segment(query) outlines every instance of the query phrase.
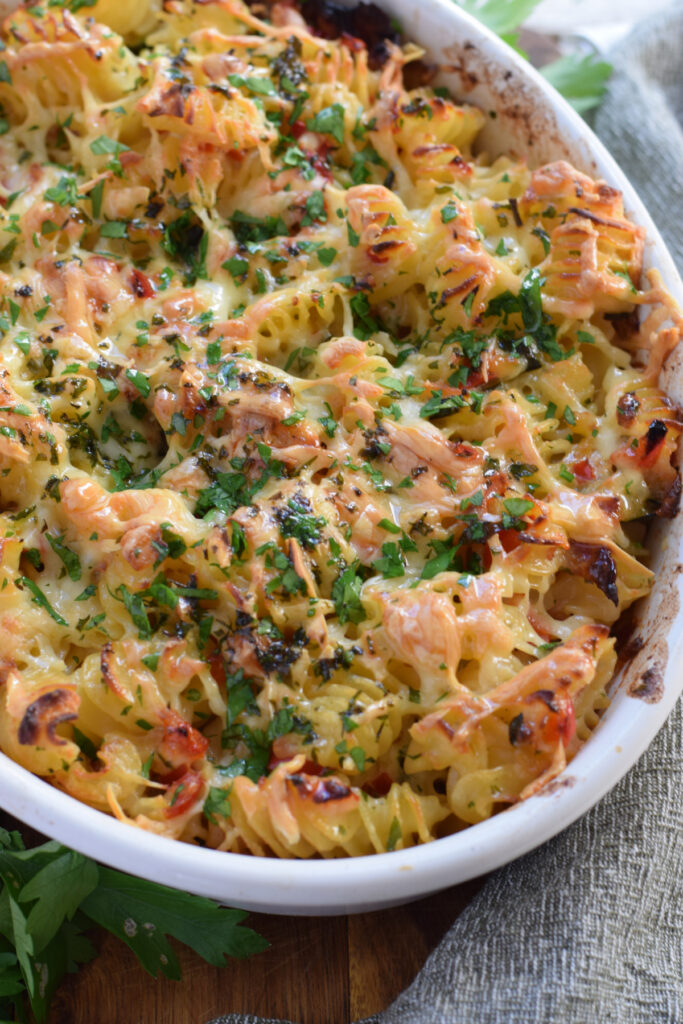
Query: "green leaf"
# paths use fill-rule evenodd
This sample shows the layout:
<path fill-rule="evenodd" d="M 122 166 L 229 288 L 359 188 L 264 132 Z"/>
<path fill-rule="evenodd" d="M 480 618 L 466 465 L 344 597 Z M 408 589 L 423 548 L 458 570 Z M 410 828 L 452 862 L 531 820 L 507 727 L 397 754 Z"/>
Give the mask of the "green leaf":
<path fill-rule="evenodd" d="M 536 227 L 532 229 L 532 234 L 539 238 L 543 246 L 544 254 L 545 256 L 549 253 L 551 244 L 549 236 L 545 230 L 541 227 Z"/>
<path fill-rule="evenodd" d="M 236 210 L 230 220 L 230 226 L 236 238 L 241 244 L 256 243 L 278 236 L 288 236 L 288 229 L 281 217 L 269 216 L 260 218 L 240 210 Z"/>
<path fill-rule="evenodd" d="M 268 944 L 251 930 L 240 926 L 244 912 L 221 908 L 206 900 L 127 876 L 103 867 L 53 841 L 25 851 L 19 834 L 0 829 L 0 1019 L 0 1024 L 27 1019 L 22 1005 L 27 995 L 35 1021 L 41 1024 L 46 1020 L 52 998 L 62 978 L 96 956 L 96 950 L 83 932 L 97 923 L 113 932 L 135 952 L 147 970 L 156 975 L 160 971 L 171 977 L 179 977 L 179 966 L 166 937 L 170 935 L 188 945 L 212 964 L 223 965 L 225 955 L 242 957 L 261 950 Z"/>
<path fill-rule="evenodd" d="M 108 401 L 112 401 L 119 395 L 119 389 L 115 381 L 105 377 L 100 377 L 98 379 L 101 387 L 107 397 Z"/>
<path fill-rule="evenodd" d="M 321 541 L 322 531 L 326 524 L 326 519 L 321 516 L 314 516 L 311 504 L 303 494 L 295 494 L 288 502 L 286 506 L 277 509 L 275 514 L 283 537 L 287 538 L 292 537 L 298 540 L 302 547 L 311 550 Z"/>
<path fill-rule="evenodd" d="M 75 179 L 68 176 L 61 176 L 57 185 L 52 187 L 47 188 L 44 194 L 44 198 L 50 202 L 56 203 L 60 206 L 67 206 L 75 204 L 78 198 L 76 182 Z"/>
<path fill-rule="evenodd" d="M 82 928 L 71 922 L 65 921 L 53 939 L 32 962 L 34 977 L 34 990 L 31 999 L 31 1008 L 39 1024 L 46 1020 L 51 1001 L 65 974 L 75 972 L 80 964 L 88 962 L 98 954 L 93 944 L 82 934 Z"/>
<path fill-rule="evenodd" d="M 126 377 L 133 385 L 143 398 L 149 397 L 151 390 L 149 379 L 145 374 L 140 371 L 128 368 L 125 372 Z"/>
<path fill-rule="evenodd" d="M 17 244 L 17 238 L 10 240 L 0 251 L 0 263 L 8 262 L 11 259 Z"/>
<path fill-rule="evenodd" d="M 0 850 L 0 876 L 6 887 L 5 892 L 11 893 L 15 897 L 37 872 L 41 870 L 55 855 L 64 849 L 57 841 L 51 841 L 39 847 L 29 850 L 7 847 Z M 0 933 L 7 934 L 2 926 L 2 914 L 0 914 Z"/>
<path fill-rule="evenodd" d="M 328 268 L 337 256 L 337 250 L 332 247 L 324 247 L 317 250 L 318 261 L 324 266 Z"/>
<path fill-rule="evenodd" d="M 47 532 L 46 537 L 55 554 L 59 557 L 66 569 L 70 578 L 74 581 L 80 580 L 81 576 L 81 565 L 78 555 L 62 543 L 64 537 L 55 537 Z"/>
<path fill-rule="evenodd" d="M 170 935 L 191 948 L 207 962 L 216 966 L 224 965 L 226 955 L 241 958 L 263 950 L 269 945 L 253 931 L 240 925 L 246 916 L 246 912 L 220 907 L 209 900 L 119 873 L 108 868 L 99 868 L 100 880 L 98 887 L 82 902 L 81 909 L 90 919 L 119 938 L 135 953 L 144 968 L 155 977 L 161 972 L 167 977 L 180 978 L 178 962 L 166 936 Z"/>
<path fill-rule="evenodd" d="M 61 225 L 58 224 L 51 219 L 47 219 L 42 222 L 41 227 L 41 235 L 46 236 L 53 234 L 61 229 Z"/>
<path fill-rule="evenodd" d="M 100 217 L 103 194 L 104 186 L 104 180 L 100 180 L 89 192 L 93 216 L 96 218 Z"/>
<path fill-rule="evenodd" d="M 323 134 L 330 134 L 340 146 L 344 140 L 344 108 L 340 103 L 336 103 L 319 111 L 311 120 L 307 121 L 306 126 L 309 130 Z"/>
<path fill-rule="evenodd" d="M 19 576 L 16 581 L 30 591 L 33 596 L 33 602 L 43 608 L 49 614 L 51 618 L 61 626 L 68 627 L 67 621 L 60 615 L 54 609 L 38 585 L 30 579 L 24 576 Z"/>
<path fill-rule="evenodd" d="M 504 500 L 504 504 L 505 508 L 510 515 L 517 517 L 524 515 L 534 507 L 534 503 L 530 500 L 522 498 L 512 498 Z"/>
<path fill-rule="evenodd" d="M 366 754 L 362 747 L 358 746 L 355 746 L 350 749 L 349 754 L 359 772 L 363 772 L 365 769 Z"/>
<path fill-rule="evenodd" d="M 225 269 L 235 278 L 242 276 L 247 274 L 249 269 L 249 261 L 239 256 L 234 256 L 223 262 L 222 267 Z"/>
<path fill-rule="evenodd" d="M 457 0 L 460 7 L 498 35 L 507 35 L 514 32 L 531 14 L 539 4 L 541 0 Z"/>
<path fill-rule="evenodd" d="M 26 918 L 18 903 L 11 895 L 7 893 L 11 926 L 11 940 L 16 950 L 17 957 L 30 999 L 36 991 L 35 976 L 31 960 L 34 951 L 32 939 L 28 931 Z"/>
<path fill-rule="evenodd" d="M 446 205 L 441 210 L 441 217 L 442 223 L 447 224 L 458 217 L 458 209 L 453 199 L 449 199 Z"/>
<path fill-rule="evenodd" d="M 95 760 L 97 756 L 97 748 L 92 740 L 91 740 L 75 726 L 73 726 L 73 738 L 83 754 L 91 760 Z"/>
<path fill-rule="evenodd" d="M 392 820 L 387 841 L 387 851 L 390 852 L 394 850 L 398 842 L 402 840 L 403 837 L 400 822 L 396 816 Z"/>
<path fill-rule="evenodd" d="M 386 579 L 402 577 L 405 573 L 405 566 L 398 545 L 393 542 L 389 542 L 382 545 L 382 557 L 373 562 L 373 568 Z"/>
<path fill-rule="evenodd" d="M 605 92 L 607 83 L 612 73 L 612 65 L 596 58 L 594 54 L 583 57 L 577 54 L 570 54 L 555 61 L 540 69 L 541 73 L 552 86 L 565 97 L 579 113 L 584 113 L 599 104 Z"/>
<path fill-rule="evenodd" d="M 34 954 L 40 953 L 56 934 L 65 919 L 71 919 L 81 902 L 98 884 L 98 868 L 94 862 L 73 851 L 65 850 L 62 854 L 53 859 L 44 867 L 22 888 L 18 898 L 22 904 L 36 901 L 27 917 L 27 928 L 33 938 Z"/>
<path fill-rule="evenodd" d="M 360 563 L 357 559 L 353 564 L 346 567 L 339 574 L 332 587 L 331 596 L 341 625 L 349 621 L 357 624 L 363 621 L 366 617 L 360 594 L 363 580 L 357 573 Z"/>
<path fill-rule="evenodd" d="M 305 215 L 302 220 L 302 226 L 307 226 L 316 221 L 326 222 L 327 218 L 324 194 L 321 190 L 315 190 L 307 197 L 305 205 Z"/>
<path fill-rule="evenodd" d="M 0 999 L 19 994 L 24 993 L 25 987 L 16 955 L 10 952 L 0 953 Z"/>
<path fill-rule="evenodd" d="M 275 84 L 269 78 L 245 77 L 238 74 L 230 74 L 227 79 L 234 87 L 239 88 L 244 87 L 254 94 L 261 95 L 272 95 L 276 94 Z"/>
<path fill-rule="evenodd" d="M 117 141 L 106 136 L 102 135 L 90 143 L 90 150 L 95 155 L 104 155 L 106 154 L 117 155 L 121 152 L 128 151 L 129 147 Z"/>
<path fill-rule="evenodd" d="M 427 561 L 424 566 L 421 575 L 421 579 L 431 579 L 440 573 L 448 570 L 455 555 L 454 549 L 447 549 L 442 551 L 433 558 Z"/>
<path fill-rule="evenodd" d="M 462 396 L 458 394 L 448 396 L 444 396 L 441 390 L 437 391 L 432 391 L 431 396 L 421 407 L 419 414 L 421 418 L 437 418 L 450 415 L 465 407 L 466 403 Z"/>
<path fill-rule="evenodd" d="M 151 625 L 148 619 L 142 599 L 138 593 L 131 592 L 126 585 L 122 584 L 119 588 L 119 592 L 133 623 L 138 629 L 138 633 L 139 639 L 148 639 L 152 633 Z"/>
<path fill-rule="evenodd" d="M 108 221 L 101 225 L 100 230 L 101 237 L 112 238 L 127 238 L 127 223 L 122 221 Z"/>
<path fill-rule="evenodd" d="M 216 787 L 211 787 L 209 791 L 203 806 L 203 812 L 209 821 L 218 824 L 217 820 L 215 816 L 229 817 L 231 813 L 231 808 L 228 790 Z"/>

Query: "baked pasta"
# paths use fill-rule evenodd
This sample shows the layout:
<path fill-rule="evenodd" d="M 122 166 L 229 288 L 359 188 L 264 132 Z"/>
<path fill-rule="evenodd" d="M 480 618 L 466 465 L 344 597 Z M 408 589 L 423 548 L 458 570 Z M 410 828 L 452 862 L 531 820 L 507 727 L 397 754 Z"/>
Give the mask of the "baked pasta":
<path fill-rule="evenodd" d="M 646 520 L 675 514 L 680 486 L 673 460 L 682 420 L 656 382 L 682 322 L 655 274 L 642 278 L 643 231 L 625 217 L 620 193 L 560 161 L 531 171 L 523 159 L 472 154 L 485 114 L 424 83 L 420 49 L 400 41 L 376 7 L 342 15 L 332 4 L 249 8 L 238 0 L 73 0 L 65 7 L 51 0 L 15 11 L 4 23 L 0 61 L 0 366 L 1 584 L 0 746 L 6 755 L 78 799 L 151 832 L 219 849 L 283 857 L 359 855 L 398 849 L 461 829 L 535 793 L 560 773 L 600 720 L 616 658 L 611 626 L 652 585 L 643 547 Z"/>

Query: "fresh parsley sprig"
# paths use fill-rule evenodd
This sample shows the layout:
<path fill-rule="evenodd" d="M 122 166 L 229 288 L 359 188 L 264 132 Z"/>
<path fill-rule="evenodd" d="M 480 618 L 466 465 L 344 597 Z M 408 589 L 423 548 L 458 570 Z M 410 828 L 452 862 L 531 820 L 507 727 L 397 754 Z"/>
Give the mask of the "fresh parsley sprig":
<path fill-rule="evenodd" d="M 262 951 L 269 944 L 252 930 L 241 925 L 245 912 L 221 907 L 208 900 L 108 869 L 52 840 L 27 851 L 19 834 L 0 828 L 0 1021 L 42 1022 L 46 1019 L 50 1003 L 65 973 L 73 973 L 98 954 L 85 932 L 99 925 L 127 944 L 143 966 L 154 978 L 160 973 L 172 979 L 180 979 L 180 967 L 168 935 L 190 947 L 207 962 L 217 966 L 225 966 L 225 956 L 240 958 Z"/>
<path fill-rule="evenodd" d="M 579 54 L 571 54 L 560 58 L 540 69 L 542 74 L 551 85 L 564 96 L 579 113 L 583 114 L 598 105 L 604 94 L 607 82 L 612 72 L 612 64 L 597 59 L 592 53 L 582 58 Z"/>

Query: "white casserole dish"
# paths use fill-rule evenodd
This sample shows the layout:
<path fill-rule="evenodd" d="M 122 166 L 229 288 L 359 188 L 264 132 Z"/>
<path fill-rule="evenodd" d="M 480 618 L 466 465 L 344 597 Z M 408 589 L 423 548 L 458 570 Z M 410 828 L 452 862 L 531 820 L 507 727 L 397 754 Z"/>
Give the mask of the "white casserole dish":
<path fill-rule="evenodd" d="M 638 634 L 647 642 L 619 677 L 612 703 L 596 731 L 562 776 L 537 796 L 456 835 L 404 851 L 346 860 L 288 861 L 222 853 L 176 842 L 127 826 L 63 794 L 0 754 L 0 806 L 20 819 L 64 843 L 107 864 L 162 883 L 248 909 L 284 914 L 319 915 L 371 910 L 394 905 L 490 871 L 536 847 L 582 815 L 622 777 L 644 751 L 666 719 L 683 686 L 683 613 L 680 609 L 680 572 L 683 562 L 683 518 L 657 525 L 652 540 L 656 580 L 652 594 L 640 611 Z M 526 155 L 534 166 L 561 157 L 623 191 L 627 215 L 647 229 L 645 265 L 657 267 L 673 296 L 683 302 L 683 287 L 659 234 L 626 178 L 580 117 L 520 57 L 448 0 L 422 0 L 418 7 L 409 0 L 388 0 L 382 5 L 403 24 L 407 36 L 427 47 L 429 58 L 446 68 L 441 77 L 457 97 L 494 113 L 483 133 L 483 146 L 492 154 L 511 150 Z M 683 351 L 676 352 L 669 361 L 663 386 L 677 402 L 683 401 Z"/>

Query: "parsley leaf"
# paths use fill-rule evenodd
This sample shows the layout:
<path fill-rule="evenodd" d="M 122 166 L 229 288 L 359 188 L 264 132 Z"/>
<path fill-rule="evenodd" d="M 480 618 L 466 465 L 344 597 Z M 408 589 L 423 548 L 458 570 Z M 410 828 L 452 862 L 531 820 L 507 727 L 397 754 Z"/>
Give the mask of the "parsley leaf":
<path fill-rule="evenodd" d="M 612 64 L 597 59 L 593 53 L 582 58 L 579 54 L 569 54 L 541 68 L 541 72 L 548 82 L 564 96 L 578 112 L 583 114 L 600 103 L 605 92 L 607 83 L 612 72 Z"/>
<path fill-rule="evenodd" d="M 302 547 L 311 550 L 319 543 L 322 535 L 322 530 L 326 524 L 325 518 L 321 516 L 314 516 L 312 507 L 308 499 L 304 495 L 298 494 L 289 500 L 284 508 L 276 509 L 275 515 L 283 537 L 293 537 L 298 540 Z"/>
<path fill-rule="evenodd" d="M 170 935 L 189 946 L 210 964 L 224 966 L 226 955 L 241 958 L 263 950 L 268 944 L 251 930 L 238 926 L 246 916 L 246 912 L 221 908 L 210 900 L 99 867 L 99 886 L 86 898 L 81 908 L 88 917 L 117 936 L 131 948 L 147 971 L 154 977 L 161 973 L 170 978 L 180 979 L 180 966 L 166 936 Z"/>
<path fill-rule="evenodd" d="M 33 596 L 33 602 L 44 609 L 53 620 L 62 626 L 68 627 L 68 624 L 64 618 L 56 612 L 38 585 L 32 580 L 24 576 L 17 577 L 17 583 L 29 590 Z"/>
<path fill-rule="evenodd" d="M 373 568 L 386 579 L 401 577 L 405 575 L 405 568 L 403 559 L 400 552 L 398 544 L 394 542 L 389 542 L 382 545 L 382 557 L 376 560 L 373 564 Z"/>
<path fill-rule="evenodd" d="M 320 190 L 315 190 L 307 197 L 305 205 L 305 215 L 300 223 L 304 227 L 310 225 L 315 221 L 324 222 L 328 219 L 325 207 L 325 202 L 324 193 Z"/>
<path fill-rule="evenodd" d="M 211 787 L 205 800 L 203 807 L 203 812 L 207 819 L 217 825 L 216 814 L 227 818 L 231 813 L 231 807 L 229 797 L 229 791 L 218 787 Z"/>
<path fill-rule="evenodd" d="M 63 535 L 59 538 L 48 533 L 46 536 L 49 543 L 55 553 L 60 559 L 64 565 L 70 578 L 74 581 L 80 580 L 81 576 L 81 567 L 78 555 L 62 543 L 63 539 Z"/>
<path fill-rule="evenodd" d="M 107 238 L 127 238 L 127 223 L 123 221 L 108 221 L 100 226 L 100 236 Z"/>
<path fill-rule="evenodd" d="M 206 260 L 209 236 L 196 216 L 188 209 L 183 214 L 175 220 L 166 225 L 161 242 L 162 247 L 167 254 L 184 262 L 186 270 L 185 277 L 185 284 L 190 285 L 194 284 L 198 278 L 207 279 Z"/>
<path fill-rule="evenodd" d="M 270 449 L 263 444 L 264 465 L 260 477 L 250 481 L 244 473 L 239 471 L 233 473 L 219 472 L 215 474 L 215 479 L 211 486 L 200 491 L 194 513 L 197 517 L 205 517 L 215 509 L 230 515 L 242 506 L 249 505 L 255 495 L 272 476 L 278 478 L 283 475 L 284 464 L 270 457 Z M 238 467 L 235 459 L 234 466 Z"/>
<path fill-rule="evenodd" d="M 310 120 L 306 122 L 306 126 L 309 130 L 323 134 L 330 134 L 340 146 L 344 140 L 344 108 L 340 103 L 336 103 L 321 110 Z"/>
<path fill-rule="evenodd" d="M 397 816 L 392 819 L 389 831 L 386 848 L 388 852 L 394 851 L 399 841 L 401 841 L 403 837 L 401 826 Z"/>
<path fill-rule="evenodd" d="M 449 199 L 445 206 L 441 210 L 441 220 L 443 224 L 447 224 L 458 217 L 458 210 L 454 200 L 453 199 Z"/>
<path fill-rule="evenodd" d="M 121 584 L 118 591 L 124 603 L 126 609 L 133 623 L 138 629 L 138 633 L 139 639 L 148 639 L 152 634 L 152 629 L 141 596 L 137 593 L 131 592 L 125 584 Z"/>
<path fill-rule="evenodd" d="M 464 398 L 459 394 L 444 396 L 441 390 L 437 391 L 432 391 L 431 396 L 421 407 L 419 413 L 421 418 L 437 418 L 450 415 L 462 408 L 466 405 Z"/>
<path fill-rule="evenodd" d="M 366 341 L 381 329 L 379 325 L 372 315 L 367 295 L 361 292 L 359 292 L 352 297 L 349 303 L 353 316 L 354 322 L 354 336 L 360 340 Z"/>
<path fill-rule="evenodd" d="M 0 1011 L 5 1019 L 25 1020 L 24 996 L 28 996 L 34 1020 L 45 1021 L 55 992 L 65 973 L 72 973 L 95 956 L 97 951 L 82 932 L 97 924 L 112 932 L 131 948 L 147 971 L 155 976 L 160 972 L 173 979 L 181 976 L 178 962 L 167 935 L 189 946 L 212 965 L 224 965 L 226 956 L 243 957 L 263 950 L 268 944 L 253 931 L 241 925 L 246 913 L 220 907 L 210 901 L 108 869 L 54 841 L 25 851 L 20 835 L 0 829 L 0 899 L 2 931 L 0 938 Z"/>
<path fill-rule="evenodd" d="M 264 241 L 277 236 L 288 236 L 288 229 L 281 217 L 267 216 L 263 218 L 256 217 L 237 209 L 230 218 L 230 225 L 235 237 L 240 244 L 253 243 Z"/>
<path fill-rule="evenodd" d="M 503 501 L 505 508 L 510 515 L 517 517 L 524 515 L 532 509 L 534 504 L 531 500 L 522 498 L 510 498 Z"/>
<path fill-rule="evenodd" d="M 90 143 L 91 152 L 96 155 L 102 155 L 106 154 L 117 155 L 122 151 L 126 151 L 130 148 L 121 143 L 106 136 L 100 136 Z"/>
<path fill-rule="evenodd" d="M 510 42 L 510 36 L 533 11 L 541 0 L 482 0 L 458 0 L 460 6 L 492 31 Z"/>
<path fill-rule="evenodd" d="M 365 610 L 362 603 L 360 593 L 363 581 L 358 572 L 361 563 L 357 560 L 341 570 L 332 587 L 331 595 L 340 624 L 344 624 L 349 621 L 358 624 L 366 618 Z"/>

